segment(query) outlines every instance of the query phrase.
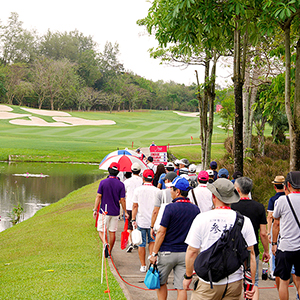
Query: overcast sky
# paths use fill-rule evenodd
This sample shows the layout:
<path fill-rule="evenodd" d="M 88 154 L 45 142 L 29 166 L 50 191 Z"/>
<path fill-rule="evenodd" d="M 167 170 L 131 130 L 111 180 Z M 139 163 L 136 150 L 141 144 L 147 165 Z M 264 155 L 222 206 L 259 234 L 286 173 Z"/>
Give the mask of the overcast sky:
<path fill-rule="evenodd" d="M 196 81 L 195 76 L 195 69 L 197 69 L 199 74 L 199 80 L 203 83 L 204 72 L 204 68 L 193 66 L 183 69 L 162 65 L 161 66 L 159 60 L 150 59 L 148 49 L 157 46 L 157 43 L 153 37 L 149 37 L 145 32 L 145 29 L 137 25 L 136 21 L 146 16 L 150 3 L 145 0 L 88 0 L 84 1 L 54 0 L 45 2 L 40 0 L 12 0 L 2 3 L 0 13 L 0 19 L 2 24 L 6 24 L 8 18 L 13 11 L 19 13 L 19 20 L 23 22 L 23 28 L 28 29 L 36 29 L 39 35 L 43 35 L 49 29 L 52 31 L 68 32 L 76 29 L 81 32 L 86 36 L 91 35 L 94 41 L 98 43 L 99 47 L 99 51 L 102 51 L 106 42 L 119 43 L 121 55 L 119 59 L 123 63 L 126 70 L 129 70 L 148 79 L 155 81 L 160 80 L 167 82 L 171 80 L 179 83 L 183 83 L 189 85 Z M 229 69 L 225 70 L 223 66 L 219 66 L 217 82 L 222 85 L 226 85 L 226 78 L 230 85 L 232 83 L 228 75 L 232 71 Z"/>

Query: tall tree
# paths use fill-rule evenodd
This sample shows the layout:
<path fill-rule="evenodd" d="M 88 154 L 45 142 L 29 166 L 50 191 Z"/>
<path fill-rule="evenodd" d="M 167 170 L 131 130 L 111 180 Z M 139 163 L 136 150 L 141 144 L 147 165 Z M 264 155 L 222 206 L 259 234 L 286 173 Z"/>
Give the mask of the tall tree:
<path fill-rule="evenodd" d="M 281 28 L 284 34 L 285 52 L 284 58 L 285 60 L 285 108 L 289 124 L 290 144 L 290 169 L 291 171 L 300 169 L 300 34 L 299 25 L 300 5 L 299 1 L 276 0 L 272 1 L 268 0 L 265 4 L 264 9 L 264 13 L 262 16 L 262 24 L 261 29 L 271 35 L 278 27 Z M 295 74 L 295 92 L 294 99 L 292 99 L 291 94 L 291 27 L 293 30 L 293 35 L 295 32 L 297 36 L 296 51 Z"/>
<path fill-rule="evenodd" d="M 145 26 L 150 34 L 154 33 L 155 37 L 158 41 L 161 48 L 166 48 L 171 49 L 172 58 L 178 59 L 182 56 L 186 56 L 186 61 L 193 61 L 194 54 L 199 55 L 202 53 L 203 60 L 202 61 L 204 65 L 209 66 L 209 60 L 213 62 L 212 74 L 209 74 L 210 68 L 208 67 L 205 72 L 205 96 L 204 101 L 209 98 L 210 102 L 210 107 L 214 108 L 214 101 L 215 93 L 214 89 L 215 83 L 215 75 L 216 61 L 218 56 L 224 49 L 224 45 L 230 43 L 231 40 L 223 29 L 220 19 L 220 15 L 223 15 L 218 3 L 214 1 L 203 2 L 188 0 L 181 1 L 171 0 L 165 1 L 154 1 L 145 18 L 138 21 L 139 25 Z M 208 134 L 200 133 L 200 137 L 203 142 L 201 146 L 204 155 L 202 162 L 205 168 L 207 168 L 210 158 L 211 141 L 213 118 L 213 109 L 210 109 L 211 115 L 207 123 L 202 119 L 200 126 L 206 126 L 204 131 Z"/>
<path fill-rule="evenodd" d="M 30 32 L 22 28 L 23 22 L 19 21 L 19 15 L 14 12 L 10 16 L 6 25 L 0 25 L 0 39 L 1 59 L 4 64 L 17 63 L 24 63 L 32 61 L 36 55 L 37 51 L 36 46 L 37 40 L 35 32 Z"/>
<path fill-rule="evenodd" d="M 14 63 L 16 64 L 6 65 L 6 66 L 2 68 L 2 71 L 5 76 L 5 87 L 7 91 L 6 94 L 7 103 L 11 105 L 13 102 L 15 98 L 19 85 L 24 81 L 26 76 L 28 72 L 27 66 L 25 64 L 21 63 Z"/>
<path fill-rule="evenodd" d="M 44 58 L 36 61 L 33 66 L 32 78 L 34 90 L 38 94 L 39 98 L 39 108 L 41 108 L 44 101 L 49 99 L 51 111 L 55 109 L 55 103 L 57 109 L 61 109 L 64 104 L 64 102 L 70 100 L 70 98 L 76 95 L 76 91 L 78 84 L 78 79 L 74 69 L 74 65 L 67 60 L 66 59 L 57 61 L 52 61 L 54 60 Z"/>

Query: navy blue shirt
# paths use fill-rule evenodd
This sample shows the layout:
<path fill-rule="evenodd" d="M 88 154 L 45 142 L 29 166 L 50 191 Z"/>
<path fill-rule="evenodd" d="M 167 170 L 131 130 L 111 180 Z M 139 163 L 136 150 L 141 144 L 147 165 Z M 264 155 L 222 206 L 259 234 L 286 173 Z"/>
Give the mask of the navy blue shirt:
<path fill-rule="evenodd" d="M 186 251 L 188 245 L 184 243 L 184 242 L 189 231 L 191 225 L 194 219 L 200 212 L 199 207 L 189 202 L 175 202 L 178 200 L 188 200 L 188 198 L 179 197 L 173 200 L 172 203 L 168 204 L 165 208 L 160 225 L 167 228 L 166 234 L 163 242 L 161 246 L 159 251 L 184 252 Z"/>
<path fill-rule="evenodd" d="M 274 196 L 269 199 L 269 201 L 267 210 L 270 211 L 274 211 L 275 202 L 280 196 L 285 195 L 285 192 L 277 192 Z"/>

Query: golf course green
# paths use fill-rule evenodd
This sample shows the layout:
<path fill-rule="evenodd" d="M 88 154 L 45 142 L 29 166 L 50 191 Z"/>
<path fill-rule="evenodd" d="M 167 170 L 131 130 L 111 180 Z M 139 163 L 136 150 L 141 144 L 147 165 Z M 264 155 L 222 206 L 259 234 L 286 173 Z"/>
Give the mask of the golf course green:
<path fill-rule="evenodd" d="M 133 142 L 133 148 L 142 147 L 148 147 L 153 140 L 158 145 L 199 144 L 199 119 L 196 117 L 191 117 L 179 115 L 171 111 L 158 111 L 144 110 L 146 111 L 128 112 L 115 112 L 111 114 L 102 112 L 67 112 L 73 117 L 81 118 L 89 120 L 111 120 L 117 123 L 114 125 L 106 125 L 92 126 L 88 125 L 60 127 L 28 126 L 14 125 L 9 123 L 10 119 L 0 119 L 0 160 L 8 160 L 10 155 L 13 159 L 24 161 L 66 161 L 99 162 L 108 153 L 118 148 L 122 149 L 126 147 L 131 149 Z M 227 135 L 223 129 L 217 127 L 220 123 L 219 117 L 216 113 L 213 139 L 213 143 L 222 143 L 225 139 Z M 35 114 L 29 114 L 42 119 L 47 122 L 51 123 L 55 122 L 52 117 Z M 21 114 L 28 113 L 17 106 L 9 106 L 14 110 L 11 112 Z M 196 146 L 199 154 L 198 161 L 200 158 L 200 146 Z M 29 120 L 28 116 L 21 119 Z M 185 156 L 189 157 L 187 152 Z"/>

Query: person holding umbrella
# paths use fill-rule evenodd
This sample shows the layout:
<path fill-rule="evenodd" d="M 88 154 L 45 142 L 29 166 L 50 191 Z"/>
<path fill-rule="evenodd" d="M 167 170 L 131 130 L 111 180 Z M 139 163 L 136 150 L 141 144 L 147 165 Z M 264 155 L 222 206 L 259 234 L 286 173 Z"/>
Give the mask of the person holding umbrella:
<path fill-rule="evenodd" d="M 125 194 L 125 186 L 117 177 L 120 169 L 120 165 L 114 162 L 110 164 L 108 170 L 109 174 L 108 178 L 105 179 L 100 182 L 97 194 L 93 211 L 93 216 L 96 220 L 98 215 L 97 226 L 97 231 L 98 229 L 100 239 L 105 246 L 105 256 L 107 257 L 111 254 L 115 241 L 115 234 L 117 230 L 118 224 L 118 218 L 120 214 L 120 202 L 125 213 L 125 218 L 129 217 L 126 211 Z M 109 246 L 106 242 L 106 233 L 104 229 L 108 229 L 109 235 Z"/>

